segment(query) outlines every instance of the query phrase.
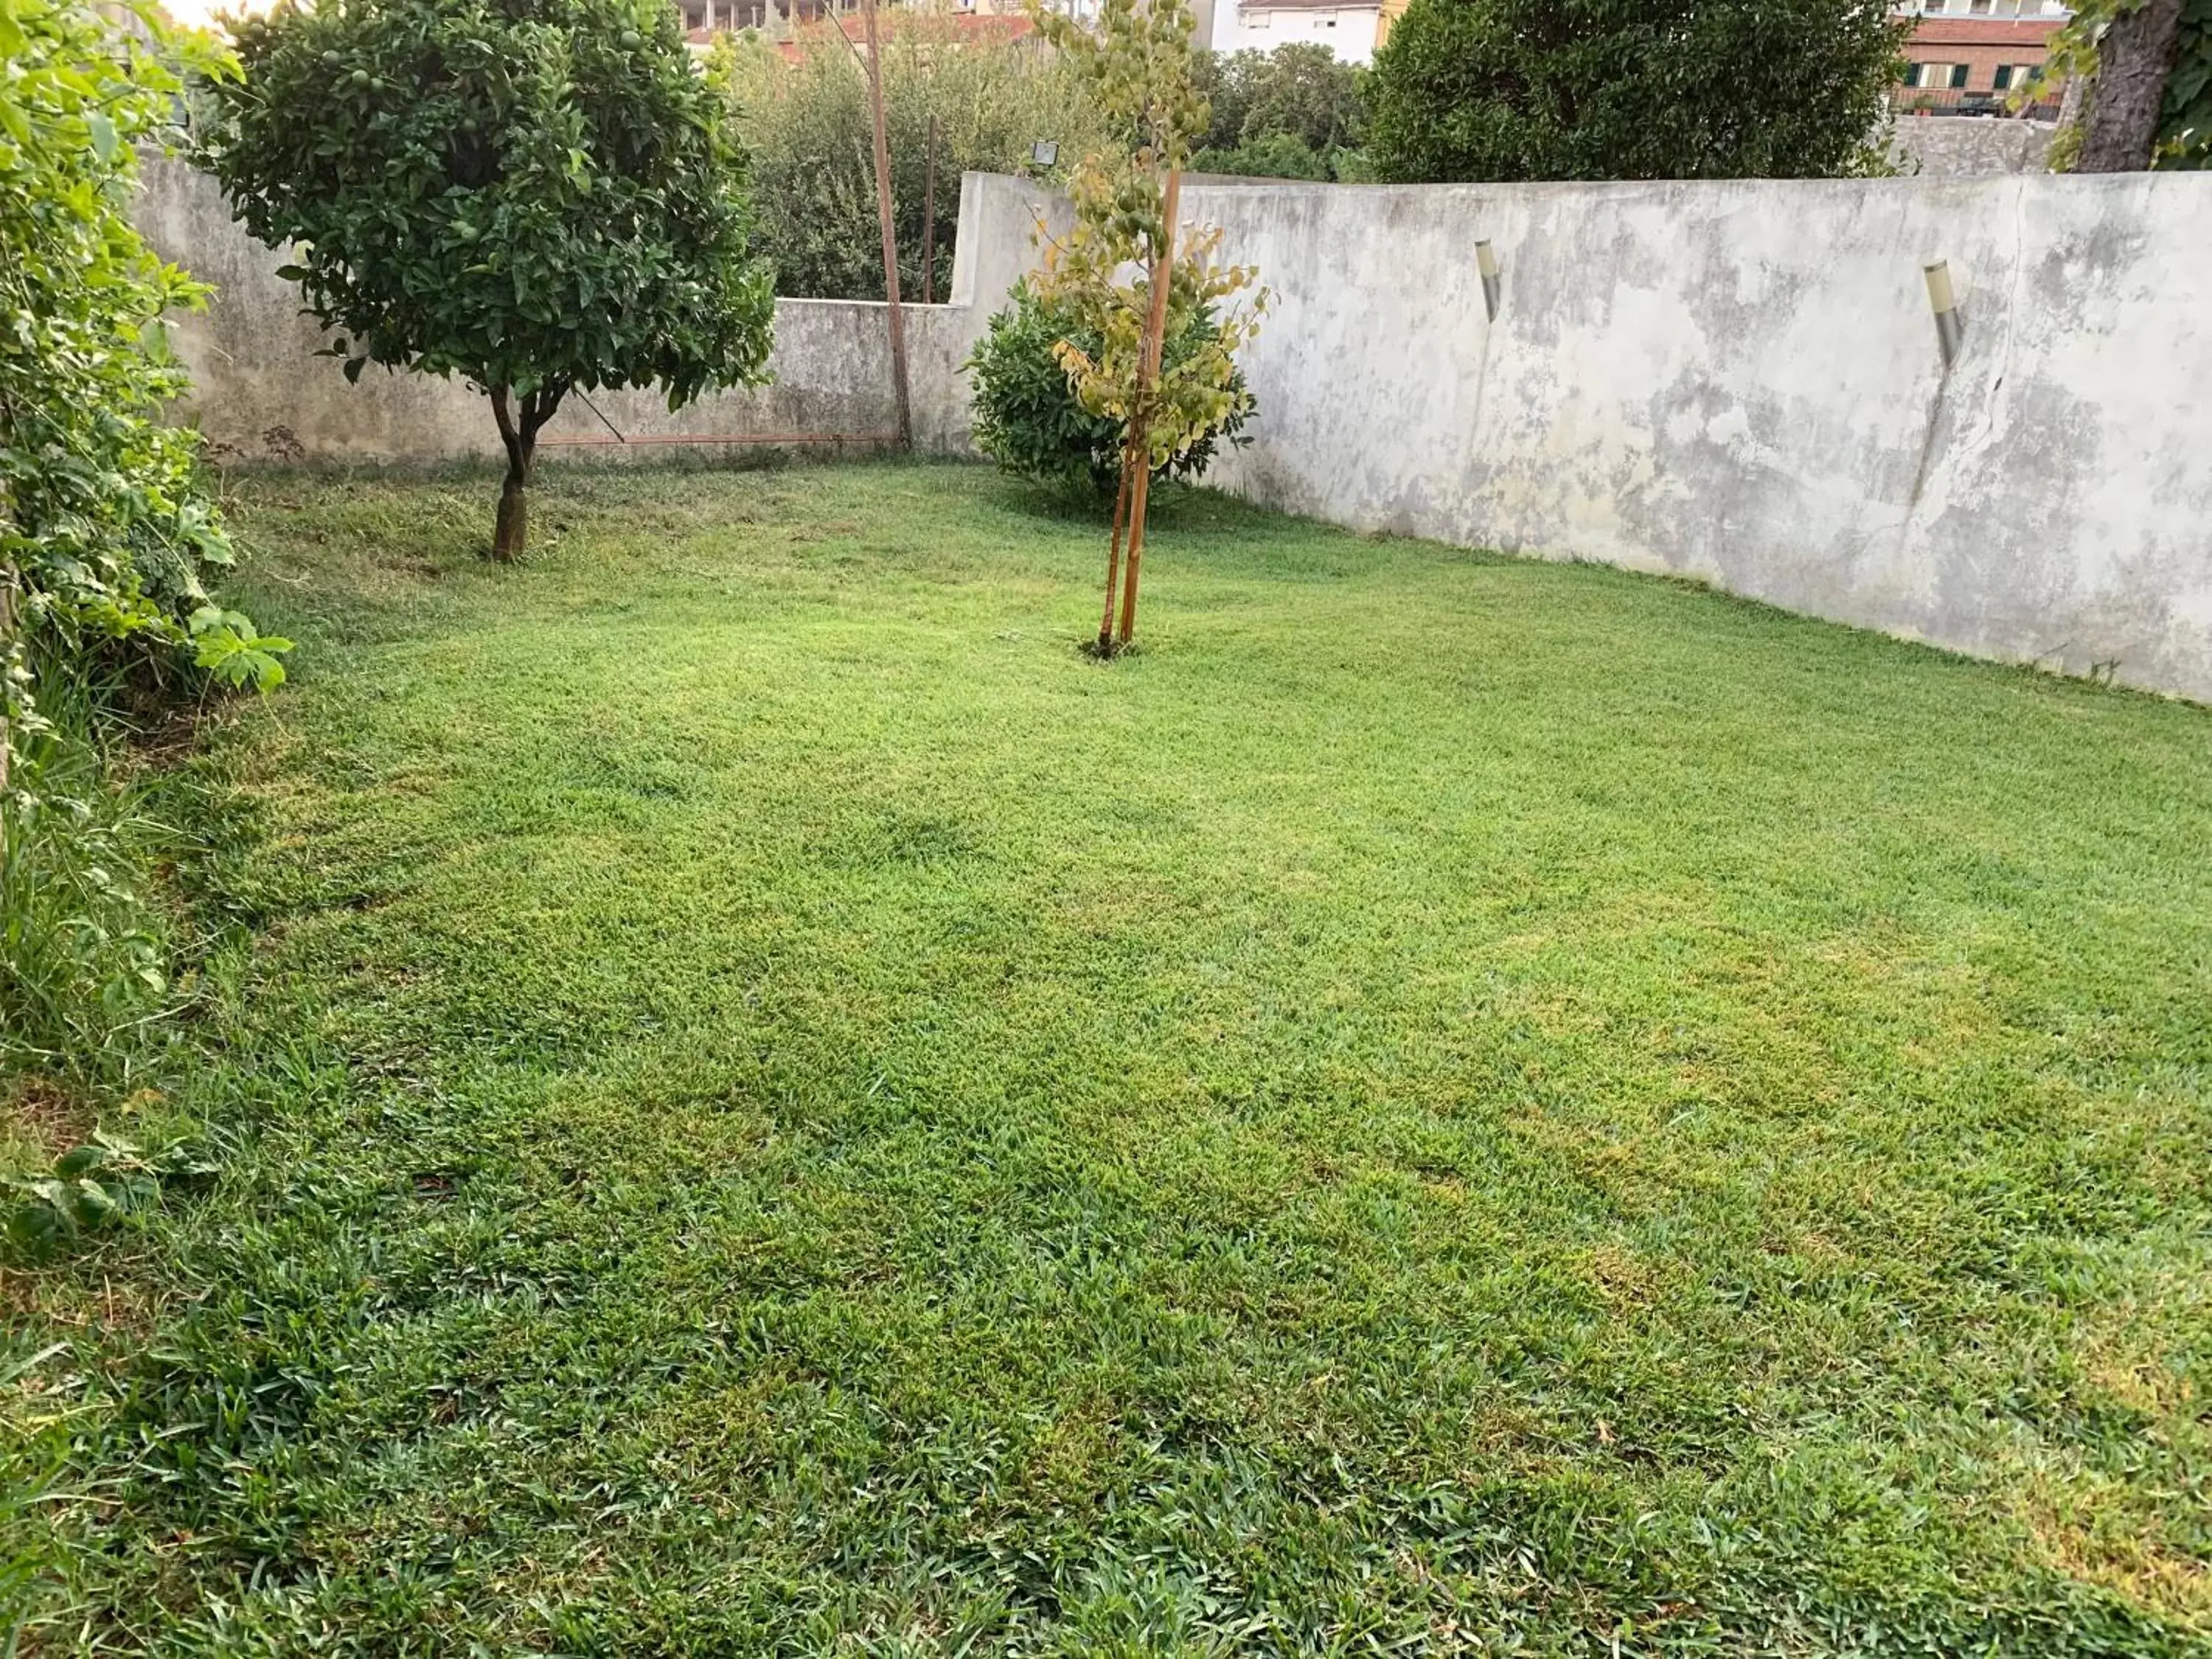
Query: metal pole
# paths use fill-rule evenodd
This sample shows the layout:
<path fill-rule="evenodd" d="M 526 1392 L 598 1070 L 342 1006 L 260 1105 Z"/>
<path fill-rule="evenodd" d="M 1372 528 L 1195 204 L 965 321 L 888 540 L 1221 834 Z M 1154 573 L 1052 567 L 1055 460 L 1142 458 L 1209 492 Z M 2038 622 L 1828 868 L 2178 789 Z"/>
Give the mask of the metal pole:
<path fill-rule="evenodd" d="M 887 136 L 882 91 L 880 49 L 876 0 L 861 0 L 868 52 L 867 76 L 871 103 L 873 155 L 900 446 L 903 449 L 912 449 L 912 425 L 908 374 L 897 261 Z"/>
<path fill-rule="evenodd" d="M 1954 291 L 1946 260 L 1925 264 L 1923 272 L 1936 325 L 1941 356 L 1947 371 L 1955 359 L 1963 342 L 1964 323 L 1956 305 Z"/>

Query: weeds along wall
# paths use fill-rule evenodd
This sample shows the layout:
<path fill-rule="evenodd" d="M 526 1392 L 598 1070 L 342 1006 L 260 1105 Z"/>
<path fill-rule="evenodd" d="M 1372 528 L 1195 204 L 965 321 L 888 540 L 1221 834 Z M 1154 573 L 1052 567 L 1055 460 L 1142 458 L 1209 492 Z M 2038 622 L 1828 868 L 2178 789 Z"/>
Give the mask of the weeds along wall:
<path fill-rule="evenodd" d="M 1696 578 L 1739 595 L 1953 648 L 2212 700 L 2212 174 L 1417 187 L 1194 184 L 1185 212 L 1226 228 L 1225 257 L 1257 263 L 1276 306 L 1243 365 L 1258 404 L 1249 447 L 1218 462 L 1212 481 L 1256 501 L 1353 526 Z M 481 400 L 461 387 L 372 375 L 349 389 L 264 251 L 232 227 L 210 185 L 174 168 L 151 170 L 146 226 L 156 244 L 224 290 L 183 339 L 199 385 L 191 414 L 216 441 L 264 454 L 274 428 L 308 453 L 418 459 L 493 451 Z M 890 430 L 892 421 L 883 307 L 786 300 L 778 306 L 777 385 L 668 416 L 649 392 L 599 401 L 630 433 Z M 964 179 L 951 305 L 910 309 L 916 441 L 939 453 L 967 448 L 967 390 L 958 366 L 1013 280 L 1035 260 L 1034 227 L 1066 211 L 1028 180 L 972 175 Z M 1922 267 L 1946 261 L 1966 326 L 1955 361 L 1944 365 Z M 1488 316 L 1474 245 L 1488 240 L 1500 265 L 1498 314 Z M 554 435 L 607 435 L 580 405 L 564 411 Z M 1463 648 L 1481 649 L 1480 617 L 1468 617 Z"/>

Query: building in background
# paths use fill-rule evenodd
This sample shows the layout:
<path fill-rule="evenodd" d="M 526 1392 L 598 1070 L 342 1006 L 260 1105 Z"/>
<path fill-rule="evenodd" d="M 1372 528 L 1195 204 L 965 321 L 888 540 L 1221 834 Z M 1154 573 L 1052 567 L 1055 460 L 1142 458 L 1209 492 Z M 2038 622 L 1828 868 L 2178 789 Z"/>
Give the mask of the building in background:
<path fill-rule="evenodd" d="M 2052 118 L 2057 111 L 2062 88 L 2041 74 L 2051 39 L 2071 18 L 2071 9 L 2055 0 L 1911 0 L 1897 9 L 1914 24 L 1905 46 L 1906 70 L 1892 102 L 1901 114 L 2005 115 L 2025 89 L 2032 101 L 2017 112 L 2038 118 Z"/>
<path fill-rule="evenodd" d="M 1383 15 L 1385 0 L 1212 0 L 1212 28 L 1204 37 L 1215 51 L 1226 53 L 1247 49 L 1267 52 L 1296 41 L 1327 45 L 1343 62 L 1368 64 L 1384 33 Z"/>

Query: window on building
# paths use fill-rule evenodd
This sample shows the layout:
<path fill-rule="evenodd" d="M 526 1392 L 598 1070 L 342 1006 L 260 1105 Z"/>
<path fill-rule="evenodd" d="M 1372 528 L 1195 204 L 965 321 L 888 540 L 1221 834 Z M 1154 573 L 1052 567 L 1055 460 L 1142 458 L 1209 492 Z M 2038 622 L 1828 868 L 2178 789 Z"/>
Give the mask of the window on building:
<path fill-rule="evenodd" d="M 1969 11 L 1971 15 L 1989 15 L 1992 9 L 1991 0 L 1970 0 Z"/>
<path fill-rule="evenodd" d="M 1965 89 L 1968 84 L 1969 65 L 1963 64 L 1951 65 L 1949 84 L 1952 89 Z"/>

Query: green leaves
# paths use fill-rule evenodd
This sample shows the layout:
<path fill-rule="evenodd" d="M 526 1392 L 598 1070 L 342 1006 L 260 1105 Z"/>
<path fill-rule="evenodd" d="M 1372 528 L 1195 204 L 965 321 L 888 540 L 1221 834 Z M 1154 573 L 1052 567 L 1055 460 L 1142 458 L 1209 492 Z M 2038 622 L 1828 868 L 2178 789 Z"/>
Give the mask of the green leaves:
<path fill-rule="evenodd" d="M 711 388 L 763 379 L 772 327 L 768 274 L 748 253 L 744 161 L 725 123 L 722 100 L 690 64 L 672 10 L 639 0 L 561 0 L 512 11 L 447 0 L 373 0 L 311 11 L 287 8 L 238 26 L 243 79 L 210 86 L 201 151 L 246 228 L 273 246 L 301 245 L 283 274 L 300 283 L 309 311 L 346 337 L 349 376 L 370 362 L 467 379 L 486 388 L 661 385 L 679 404 Z"/>
<path fill-rule="evenodd" d="M 2166 84 L 2152 167 L 2162 170 L 2201 170 L 2212 167 L 2212 0 L 2183 0 L 2178 56 Z M 2117 15 L 2136 9 L 2144 0 L 2082 0 L 2064 28 L 2053 40 L 2045 70 L 2046 76 L 2095 76 L 2099 64 L 2099 40 Z M 2077 125 L 2060 133 L 2052 149 L 2052 167 L 2063 171 L 2069 167 L 2081 142 L 2081 128 Z"/>
<path fill-rule="evenodd" d="M 1032 8 L 1041 27 L 1090 81 L 1126 149 L 1103 147 L 1085 155 L 1070 183 L 1076 222 L 1067 238 L 1048 246 L 1036 293 L 1069 325 L 1054 354 L 1084 410 L 1125 426 L 1137 415 L 1141 368 L 1159 251 L 1170 241 L 1165 173 L 1187 163 L 1194 138 L 1206 129 L 1208 106 L 1198 89 L 1189 40 L 1193 18 L 1180 0 L 1108 0 L 1095 31 L 1058 14 Z M 1151 468 L 1158 471 L 1229 419 L 1243 396 L 1233 364 L 1234 351 L 1255 332 L 1269 296 L 1259 289 L 1248 306 L 1228 303 L 1257 282 L 1254 268 L 1218 264 L 1219 231 L 1187 228 L 1174 241 L 1162 342 L 1191 337 L 1203 343 L 1180 361 L 1165 361 L 1146 402 L 1145 430 Z"/>
<path fill-rule="evenodd" d="M 1371 161 L 1385 181 L 1579 179 L 1848 175 L 1863 170 L 1892 81 L 1902 32 L 1890 0 L 1413 0 L 1377 56 L 1367 86 Z"/>
<path fill-rule="evenodd" d="M 287 676 L 277 657 L 294 649 L 294 641 L 283 637 L 260 635 L 245 613 L 210 605 L 194 611 L 188 626 L 196 649 L 195 665 L 208 672 L 217 683 L 234 690 L 271 690 L 283 683 Z"/>
<path fill-rule="evenodd" d="M 159 1202 L 165 1186 L 199 1182 L 219 1173 L 218 1166 L 191 1146 L 179 1142 L 150 1154 L 118 1136 L 96 1130 L 91 1140 L 62 1154 L 47 1176 L 8 1181 L 3 1186 L 11 1199 L 0 1225 L 13 1245 L 33 1255 L 46 1254 L 88 1231 L 112 1225 Z"/>
<path fill-rule="evenodd" d="M 922 302 L 927 176 L 933 124 L 936 143 L 934 299 L 948 294 L 963 172 L 1026 173 L 1035 141 L 1053 138 L 1070 161 L 1100 142 L 1103 123 L 1087 85 L 1059 55 L 1039 55 L 1033 41 L 977 39 L 947 15 L 902 7 L 882 15 L 883 76 L 902 295 Z M 779 294 L 827 298 L 880 300 L 884 289 L 865 80 L 847 44 L 835 37 L 807 47 L 790 64 L 763 43 L 744 43 L 723 36 L 708 58 L 708 74 L 732 99 L 747 150 L 757 216 L 754 246 L 774 267 Z"/>
<path fill-rule="evenodd" d="M 129 221 L 137 147 L 171 145 L 182 68 L 220 79 L 228 62 L 207 38 L 171 33 L 152 6 L 130 5 L 128 30 L 76 0 L 7 0 L 0 83 L 0 743 L 15 746 L 40 729 L 31 699 L 30 648 L 51 658 L 112 650 L 122 640 L 157 648 L 156 662 L 185 641 L 182 617 L 206 599 L 200 579 L 208 565 L 229 562 L 229 545 L 198 477 L 197 434 L 162 423 L 162 406 L 186 390 L 186 374 L 168 348 L 163 313 L 198 304 L 206 289 L 155 256 Z"/>
<path fill-rule="evenodd" d="M 1061 362 L 1061 348 L 1069 344 L 1085 357 L 1097 357 L 1103 347 L 1096 330 L 1067 305 L 1044 298 L 1026 281 L 1018 283 L 964 366 L 975 387 L 974 433 L 975 444 L 1006 471 L 1046 482 L 1077 483 L 1110 492 L 1118 477 L 1123 422 L 1111 413 L 1096 413 L 1084 406 Z M 1163 380 L 1179 383 L 1187 370 L 1197 366 L 1197 378 L 1218 389 L 1219 397 L 1193 418 L 1176 447 L 1158 461 L 1156 476 L 1194 479 L 1204 475 L 1221 440 L 1234 444 L 1255 405 L 1233 362 L 1208 356 L 1218 345 L 1219 326 L 1210 307 L 1200 307 L 1165 343 Z"/>

